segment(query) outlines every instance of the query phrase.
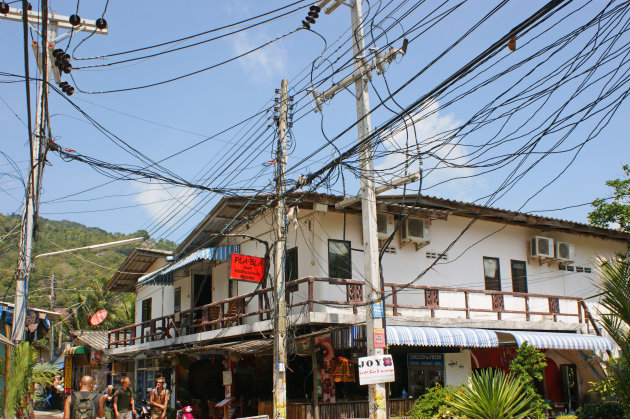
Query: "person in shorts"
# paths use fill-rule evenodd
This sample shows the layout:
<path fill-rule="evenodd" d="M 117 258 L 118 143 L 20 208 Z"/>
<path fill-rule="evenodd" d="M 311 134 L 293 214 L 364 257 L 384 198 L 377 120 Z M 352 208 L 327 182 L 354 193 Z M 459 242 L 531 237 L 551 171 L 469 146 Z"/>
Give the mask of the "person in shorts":
<path fill-rule="evenodd" d="M 151 419 L 165 419 L 166 415 L 166 411 L 169 398 L 169 391 L 165 387 L 165 380 L 163 377 L 159 377 L 156 383 L 156 387 L 151 392 L 150 400 L 149 400 L 151 408 Z"/>
<path fill-rule="evenodd" d="M 134 393 L 130 386 L 130 381 L 128 377 L 123 377 L 121 381 L 121 386 L 114 394 L 113 406 L 115 418 L 120 419 L 132 419 L 136 415 L 134 397 L 133 398 Z"/>

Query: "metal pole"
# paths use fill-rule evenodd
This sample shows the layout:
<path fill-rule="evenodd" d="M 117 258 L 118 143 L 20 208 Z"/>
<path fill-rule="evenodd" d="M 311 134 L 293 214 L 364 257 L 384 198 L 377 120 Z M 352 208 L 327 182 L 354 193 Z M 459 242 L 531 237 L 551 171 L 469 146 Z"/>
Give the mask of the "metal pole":
<path fill-rule="evenodd" d="M 275 388 L 273 414 L 275 419 L 287 418 L 286 395 L 286 308 L 284 279 L 285 247 L 286 242 L 285 229 L 285 221 L 286 213 L 284 196 L 279 201 L 276 209 L 277 235 L 274 266 L 275 270 L 275 279 L 276 311 L 274 321 L 274 359 L 273 380 Z M 276 183 L 277 187 L 277 193 L 281 196 L 286 192 L 285 177 L 285 168 L 287 159 L 286 152 L 286 141 L 288 110 L 288 79 L 283 79 L 281 84 L 278 123 L 278 144 L 276 161 L 277 171 Z"/>
<path fill-rule="evenodd" d="M 360 151 L 362 222 L 364 257 L 364 275 L 367 287 L 370 291 L 367 295 L 366 318 L 367 352 L 368 356 L 385 354 L 383 349 L 374 347 L 374 328 L 382 328 L 382 319 L 372 317 L 372 301 L 382 298 L 381 283 L 379 277 L 379 255 L 377 229 L 376 197 L 373 176 L 373 153 L 371 144 L 366 144 Z M 358 140 L 362 141 L 371 131 L 370 111 L 367 74 L 358 77 L 364 70 L 365 45 L 362 18 L 362 0 L 355 0 L 352 5 L 351 20 L 353 43 L 355 83 L 356 108 L 358 123 Z M 369 416 L 374 419 L 381 419 L 387 417 L 386 385 L 382 383 L 369 385 Z"/>

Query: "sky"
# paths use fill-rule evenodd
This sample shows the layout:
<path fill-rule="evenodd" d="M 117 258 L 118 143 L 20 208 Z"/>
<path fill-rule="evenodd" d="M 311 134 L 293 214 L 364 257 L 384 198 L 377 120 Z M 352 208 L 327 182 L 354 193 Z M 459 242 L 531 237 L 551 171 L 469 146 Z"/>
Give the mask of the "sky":
<path fill-rule="evenodd" d="M 345 76 L 342 64 L 348 61 L 350 11 L 344 5 L 329 15 L 322 13 L 313 28 L 317 33 L 297 29 L 308 11 L 308 2 L 301 2 L 268 16 L 296 9 L 294 13 L 237 33 L 229 34 L 263 18 L 159 47 L 121 55 L 115 54 L 183 38 L 240 21 L 292 3 L 288 1 L 191 1 L 165 4 L 119 1 L 94 1 L 79 3 L 78 14 L 83 18 L 106 17 L 109 35 L 75 33 L 57 44 L 73 56 L 72 78 L 64 77 L 77 91 L 69 98 L 51 91 L 49 108 L 52 137 L 59 146 L 113 164 L 147 166 L 147 161 L 161 161 L 153 170 L 210 187 L 250 190 L 272 190 L 274 160 L 273 99 L 283 77 L 287 77 L 296 108 L 289 143 L 289 181 L 318 169 L 339 154 L 327 141 L 348 130 L 333 143 L 342 151 L 357 142 L 355 100 L 351 92 L 343 91 L 325 103 L 321 112 L 315 113 L 307 88 L 317 87 L 321 92 Z M 437 1 L 363 1 L 367 40 L 375 39 L 376 46 L 401 48 L 403 34 L 428 17 L 444 13 L 444 17 L 411 33 L 407 53 L 388 65 L 384 76 L 373 74 L 369 101 L 374 108 L 390 91 L 403 90 L 371 115 L 372 127 L 379 127 L 393 115 L 418 99 L 546 3 L 541 1 L 509 1 L 442 57 L 443 51 L 501 2 L 483 0 L 449 1 L 433 15 Z M 145 228 L 152 236 L 180 242 L 223 196 L 176 185 L 165 185 L 149 179 L 114 180 L 82 162 L 64 160 L 50 152 L 43 179 L 40 215 L 49 219 L 70 220 L 111 231 L 129 233 Z M 536 151 L 551 150 L 561 136 L 567 134 L 560 148 L 573 150 L 550 155 L 531 168 L 513 187 L 490 200 L 495 207 L 527 212 L 563 208 L 583 204 L 610 193 L 604 181 L 620 177 L 630 154 L 626 131 L 630 106 L 624 101 L 597 137 L 580 146 L 596 124 L 590 120 L 572 130 L 549 132 L 541 140 Z M 518 162 L 487 174 L 481 167 L 461 167 L 471 153 L 511 129 L 524 131 L 522 136 L 489 148 L 489 158 L 511 153 L 532 137 L 524 127 L 547 118 L 570 97 L 581 80 L 548 89 L 553 93 L 539 110 L 510 111 L 510 118 L 479 127 L 461 142 L 449 141 L 422 157 L 424 194 L 484 204 Z M 431 137 L 459 127 L 497 98 L 505 99 L 522 76 L 549 73 L 586 45 L 591 33 L 538 58 L 451 103 L 456 94 L 427 100 L 408 120 L 407 130 L 385 133 L 374 164 L 381 182 L 392 178 L 391 168 L 410 160 L 409 172 L 418 171 L 418 161 L 396 151 L 413 130 L 427 154 Z M 0 150 L 18 164 L 22 176 L 26 175 L 29 157 L 24 79 L 0 75 Z M 540 37 L 518 39 L 516 52 L 503 48 L 495 58 L 501 62 L 469 82 L 468 87 L 500 68 L 507 68 L 563 34 L 592 19 L 605 3 L 576 0 L 534 31 Z M 0 19 L 1 72 L 24 76 L 24 50 L 22 24 Z M 0 154 L 0 213 L 19 213 L 24 193 L 6 157 Z M 351 170 L 344 170 L 343 179 L 335 175 L 319 191 L 355 196 L 359 185 Z M 586 90 L 567 105 L 567 113 L 579 109 L 606 87 L 606 78 L 591 77 Z M 590 205 L 539 214 L 586 223 Z M 76 12 L 77 1 L 51 0 L 48 5 L 56 14 L 69 15 Z M 194 75 L 151 87 L 113 92 L 158 83 L 197 71 Z M 222 37 L 169 53 L 164 52 L 218 36 Z M 29 46 L 30 74 L 37 74 Z M 443 158 L 459 165 L 441 168 Z M 528 167 L 537 158 L 534 154 L 521 164 Z M 625 14 L 614 25 L 628 25 Z M 36 85 L 31 82 L 31 99 L 34 104 Z M 520 94 L 510 102 L 511 106 L 527 95 Z M 143 155 L 142 160 L 128 151 L 132 148 Z M 418 184 L 411 184 L 406 191 L 417 191 Z M 85 115 L 100 124 L 100 131 Z M 601 64 L 602 71 L 615 62 Z"/>

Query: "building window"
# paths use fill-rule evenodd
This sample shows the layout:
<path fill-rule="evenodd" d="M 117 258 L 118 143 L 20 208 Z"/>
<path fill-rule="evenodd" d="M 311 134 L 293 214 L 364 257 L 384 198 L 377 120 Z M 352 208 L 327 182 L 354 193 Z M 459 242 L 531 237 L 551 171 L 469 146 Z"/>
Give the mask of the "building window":
<path fill-rule="evenodd" d="M 294 248 L 287 250 L 286 254 L 285 265 L 285 282 L 294 281 L 298 279 L 298 250 L 296 246 Z M 298 284 L 293 284 L 291 285 L 287 285 L 286 290 L 287 293 L 294 292 L 298 290 Z"/>
<path fill-rule="evenodd" d="M 151 306 L 152 306 L 151 302 L 152 298 L 148 298 L 143 300 L 142 301 L 141 321 L 143 322 L 151 320 Z"/>
<path fill-rule="evenodd" d="M 524 293 L 528 293 L 527 280 L 526 261 L 511 260 L 511 270 L 513 289 L 514 292 Z"/>
<path fill-rule="evenodd" d="M 333 240 L 328 240 L 328 247 L 329 277 L 333 278 L 350 279 L 352 278 L 351 260 L 351 246 L 349 241 Z"/>
<path fill-rule="evenodd" d="M 483 263 L 485 283 L 485 289 L 490 290 L 501 291 L 501 282 L 499 262 L 499 258 L 487 257 L 483 257 Z"/>
<path fill-rule="evenodd" d="M 181 287 L 179 287 L 174 290 L 174 312 L 180 312 L 181 310 Z"/>

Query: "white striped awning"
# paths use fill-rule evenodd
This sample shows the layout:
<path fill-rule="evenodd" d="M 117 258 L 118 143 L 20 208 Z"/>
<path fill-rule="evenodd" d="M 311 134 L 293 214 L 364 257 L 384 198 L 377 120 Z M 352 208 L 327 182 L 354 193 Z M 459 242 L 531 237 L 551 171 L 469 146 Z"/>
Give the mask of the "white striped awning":
<path fill-rule="evenodd" d="M 441 328 L 431 327 L 405 326 L 387 326 L 386 331 L 386 338 L 389 345 L 437 346 L 440 347 L 477 347 L 486 348 L 499 346 L 497 334 L 494 331 L 482 329 L 445 327 Z"/>
<path fill-rule="evenodd" d="M 443 347 L 459 347 L 478 348 L 499 347 L 498 338 L 494 331 L 482 329 L 445 327 L 395 326 L 386 326 L 386 341 L 388 345 L 401 345 Z M 365 325 L 357 325 L 331 332 L 332 345 L 334 349 L 366 347 L 366 334 Z"/>
<path fill-rule="evenodd" d="M 525 342 L 534 347 L 540 349 L 555 349 L 578 350 L 587 350 L 612 351 L 614 347 L 614 342 L 610 339 L 606 337 L 582 334 L 543 332 L 517 331 L 502 331 L 497 330 L 497 332 L 510 334 L 514 337 L 519 347 Z"/>
<path fill-rule="evenodd" d="M 148 285 L 173 285 L 173 272 L 195 262 L 201 260 L 205 260 L 223 262 L 227 261 L 229 257 L 232 253 L 239 253 L 240 249 L 240 245 L 230 245 L 217 247 L 201 249 L 176 262 L 174 262 L 159 269 L 143 276 L 138 279 L 137 286 Z"/>

